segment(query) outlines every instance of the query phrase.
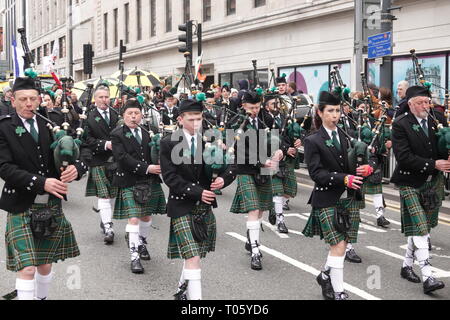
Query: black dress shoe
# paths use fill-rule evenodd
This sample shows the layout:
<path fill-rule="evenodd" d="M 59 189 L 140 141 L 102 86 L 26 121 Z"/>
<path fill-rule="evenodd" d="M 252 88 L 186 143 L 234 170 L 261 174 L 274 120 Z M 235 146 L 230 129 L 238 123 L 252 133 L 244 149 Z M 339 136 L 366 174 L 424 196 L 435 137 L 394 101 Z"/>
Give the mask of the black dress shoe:
<path fill-rule="evenodd" d="M 108 245 L 113 243 L 114 241 L 114 232 L 112 228 L 113 224 L 112 222 L 110 223 L 106 223 L 108 224 L 104 225 L 105 232 L 104 243 Z"/>
<path fill-rule="evenodd" d="M 147 249 L 145 245 L 145 244 L 138 246 L 138 252 L 141 260 L 147 260 L 145 261 L 151 260 L 151 258 Z"/>
<path fill-rule="evenodd" d="M 277 227 L 279 232 L 279 233 L 283 233 L 287 234 L 288 233 L 288 229 L 285 224 L 283 220 L 282 222 L 279 223 Z"/>
<path fill-rule="evenodd" d="M 361 263 L 362 261 L 362 259 L 358 256 L 353 248 L 346 252 L 345 260 L 350 262 L 353 263 Z"/>
<path fill-rule="evenodd" d="M 408 280 L 409 281 L 415 283 L 420 283 L 421 281 L 419 277 L 415 274 L 412 267 L 406 266 L 407 267 L 402 267 L 401 272 L 401 277 Z"/>
<path fill-rule="evenodd" d="M 423 289 L 425 294 L 428 294 L 436 290 L 437 290 L 441 289 L 445 287 L 445 285 L 443 282 L 432 277 L 429 277 L 423 284 Z"/>
<path fill-rule="evenodd" d="M 175 294 L 174 295 L 174 300 L 187 300 L 187 297 L 186 292 L 188 284 L 188 280 L 186 280 L 186 282 L 181 285 L 178 290 L 180 290 Z"/>
<path fill-rule="evenodd" d="M 276 223 L 276 214 L 274 210 L 275 209 L 271 209 L 269 212 L 269 216 L 268 218 L 269 222 L 271 225 L 275 225 Z"/>
<path fill-rule="evenodd" d="M 289 204 L 289 200 L 287 200 L 285 205 L 283 205 L 283 210 L 289 211 L 290 209 Z"/>
<path fill-rule="evenodd" d="M 377 219 L 377 225 L 384 228 L 386 227 L 391 223 L 383 216 L 382 216 Z"/>
<path fill-rule="evenodd" d="M 131 262 L 131 272 L 136 274 L 140 274 L 144 273 L 144 269 L 141 263 L 139 257 Z"/>
<path fill-rule="evenodd" d="M 336 292 L 338 293 L 334 293 L 335 298 L 333 299 L 336 300 L 348 300 L 349 298 L 348 294 L 345 292 Z"/>
<path fill-rule="evenodd" d="M 327 300 L 333 300 L 335 299 L 334 290 L 331 283 L 331 279 L 329 275 L 329 271 L 322 271 L 317 277 L 316 279 L 318 284 L 322 287 L 322 294 L 326 301 Z"/>
<path fill-rule="evenodd" d="M 261 254 L 253 254 L 251 258 L 251 269 L 256 270 L 262 270 Z"/>

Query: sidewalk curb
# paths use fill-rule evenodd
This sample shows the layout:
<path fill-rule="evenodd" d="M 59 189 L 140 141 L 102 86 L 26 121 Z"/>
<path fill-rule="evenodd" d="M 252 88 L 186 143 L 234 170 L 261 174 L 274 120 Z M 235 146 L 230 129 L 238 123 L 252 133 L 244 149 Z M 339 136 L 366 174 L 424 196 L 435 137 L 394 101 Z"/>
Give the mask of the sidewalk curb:
<path fill-rule="evenodd" d="M 393 184 L 383 184 L 383 194 L 386 201 L 397 204 L 394 208 L 399 209 L 400 207 L 400 202 L 398 190 L 394 189 Z M 450 224 L 450 201 L 446 199 L 443 202 L 443 204 L 439 213 L 439 220 L 446 223 Z M 300 169 L 295 171 L 298 183 L 304 183 L 313 186 L 313 182 L 310 177 L 306 169 Z M 388 205 L 389 207 L 389 202 Z"/>

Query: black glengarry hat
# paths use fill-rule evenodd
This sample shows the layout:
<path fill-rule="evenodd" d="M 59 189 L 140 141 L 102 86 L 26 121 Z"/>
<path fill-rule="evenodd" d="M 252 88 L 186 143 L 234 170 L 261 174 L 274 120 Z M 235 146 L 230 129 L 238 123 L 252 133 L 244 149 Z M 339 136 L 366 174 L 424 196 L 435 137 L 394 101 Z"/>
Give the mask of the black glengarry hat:
<path fill-rule="evenodd" d="M 140 104 L 137 100 L 137 99 L 132 98 L 134 99 L 128 99 L 122 110 L 122 112 L 125 112 L 127 109 L 132 108 L 137 108 L 142 111 L 142 108 Z"/>
<path fill-rule="evenodd" d="M 427 87 L 419 86 L 411 86 L 413 87 L 409 87 L 406 92 L 406 100 L 408 101 L 413 98 L 416 97 L 420 96 L 427 97 L 431 97 L 431 95 L 430 91 Z"/>
<path fill-rule="evenodd" d="M 197 101 L 192 99 L 186 99 L 181 101 L 179 109 L 179 113 L 181 114 L 185 112 L 202 112 L 203 110 L 203 104 L 201 101 Z"/>
<path fill-rule="evenodd" d="M 337 96 L 327 91 L 321 91 L 319 96 L 318 103 L 320 105 L 340 105 L 341 103 L 341 99 Z"/>
<path fill-rule="evenodd" d="M 255 104 L 261 102 L 261 94 L 260 96 L 257 92 L 251 91 L 244 91 L 242 97 L 242 103 L 246 103 Z"/>
<path fill-rule="evenodd" d="M 34 79 L 27 77 L 19 77 L 15 80 L 12 91 L 15 92 L 22 90 L 36 90 L 39 92 L 40 90 L 36 83 Z"/>

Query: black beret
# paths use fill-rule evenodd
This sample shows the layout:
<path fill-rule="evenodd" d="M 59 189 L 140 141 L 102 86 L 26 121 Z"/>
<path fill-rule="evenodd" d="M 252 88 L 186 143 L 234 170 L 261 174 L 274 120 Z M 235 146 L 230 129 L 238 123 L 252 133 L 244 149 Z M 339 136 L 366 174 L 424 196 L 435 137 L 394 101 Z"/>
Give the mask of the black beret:
<path fill-rule="evenodd" d="M 431 97 L 431 94 L 428 88 L 421 86 L 411 86 L 413 87 L 409 87 L 406 92 L 406 100 L 408 101 L 413 98 L 416 97 L 420 96 L 427 97 Z"/>
<path fill-rule="evenodd" d="M 248 103 L 255 104 L 261 102 L 261 96 L 256 93 L 257 92 L 251 91 L 243 91 L 242 99 L 242 103 Z"/>
<path fill-rule="evenodd" d="M 208 91 L 205 93 L 206 97 L 207 98 L 214 98 L 215 94 L 213 91 Z"/>
<path fill-rule="evenodd" d="M 321 91 L 319 96 L 318 103 L 320 105 L 340 105 L 341 101 L 341 99 L 337 96 L 327 91 Z"/>
<path fill-rule="evenodd" d="M 128 99 L 122 110 L 124 112 L 129 108 L 137 108 L 141 110 L 142 112 L 142 108 L 139 102 L 135 99 Z"/>
<path fill-rule="evenodd" d="M 269 93 L 264 95 L 264 104 L 265 104 L 271 100 L 275 99 L 279 97 L 279 95 L 274 93 Z"/>
<path fill-rule="evenodd" d="M 287 84 L 286 78 L 282 76 L 281 77 L 277 77 L 276 79 L 276 83 L 278 84 L 281 83 L 285 83 Z"/>
<path fill-rule="evenodd" d="M 26 77 L 19 77 L 15 80 L 12 91 L 14 92 L 22 90 L 37 90 L 38 92 L 40 91 L 36 83 L 32 78 Z"/>
<path fill-rule="evenodd" d="M 164 99 L 171 98 L 173 98 L 174 94 L 173 93 L 169 91 L 165 91 L 163 95 L 164 97 Z"/>
<path fill-rule="evenodd" d="M 203 110 L 203 104 L 201 101 L 197 101 L 192 99 L 186 99 L 181 101 L 179 109 L 179 113 L 181 114 L 185 112 L 202 112 Z"/>

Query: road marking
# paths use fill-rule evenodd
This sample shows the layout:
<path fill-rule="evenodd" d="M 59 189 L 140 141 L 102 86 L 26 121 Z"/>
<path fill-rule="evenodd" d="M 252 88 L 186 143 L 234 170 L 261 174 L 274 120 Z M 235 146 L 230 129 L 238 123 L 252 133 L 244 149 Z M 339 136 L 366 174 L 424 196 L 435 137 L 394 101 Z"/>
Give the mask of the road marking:
<path fill-rule="evenodd" d="M 261 251 L 279 259 L 292 265 L 298 268 L 315 276 L 319 275 L 320 271 L 310 266 L 292 258 L 287 256 L 280 252 L 269 248 L 263 245 L 262 244 L 259 248 Z M 359 296 L 364 299 L 369 300 L 381 300 L 381 299 L 370 294 L 358 288 L 344 282 L 344 288 L 348 291 L 354 294 Z M 247 242 L 247 238 L 239 234 L 232 232 L 227 232 L 226 234 L 239 240 L 243 242 Z"/>
<path fill-rule="evenodd" d="M 367 246 L 366 248 L 398 259 L 403 261 L 404 260 L 404 256 L 396 254 L 386 250 L 373 246 Z M 433 272 L 435 277 L 438 278 L 443 278 L 450 277 L 450 272 L 431 266 L 432 272 Z M 417 265 L 419 265 L 418 261 L 413 262 Z"/>
<path fill-rule="evenodd" d="M 276 234 L 281 238 L 286 239 L 284 238 L 289 238 L 289 236 L 287 234 L 281 233 L 278 232 L 277 228 L 268 222 L 263 220 L 262 223 Z"/>

